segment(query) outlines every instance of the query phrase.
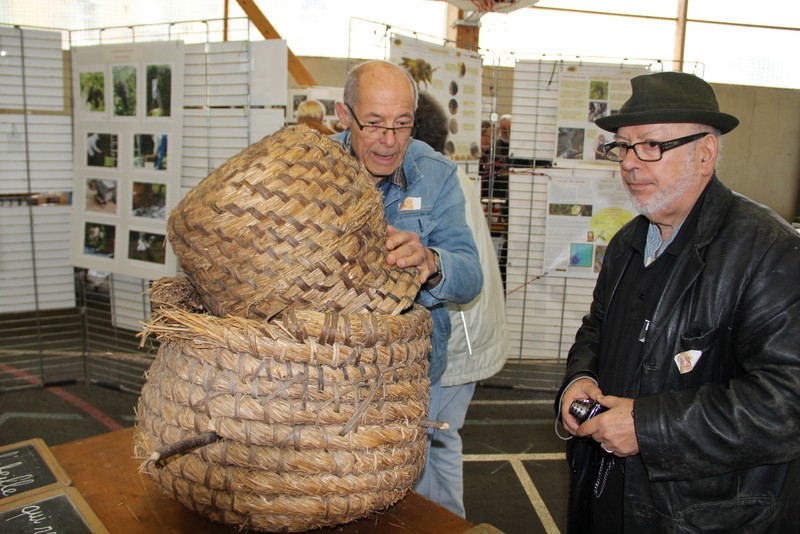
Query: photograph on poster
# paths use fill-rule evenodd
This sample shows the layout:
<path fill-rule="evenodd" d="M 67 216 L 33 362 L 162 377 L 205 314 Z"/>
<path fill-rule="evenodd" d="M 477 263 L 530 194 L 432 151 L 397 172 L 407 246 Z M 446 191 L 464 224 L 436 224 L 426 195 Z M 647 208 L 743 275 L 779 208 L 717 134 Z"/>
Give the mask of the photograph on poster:
<path fill-rule="evenodd" d="M 450 113 L 450 114 L 454 115 L 457 114 L 458 110 L 458 101 L 455 99 L 450 99 L 448 106 Z"/>
<path fill-rule="evenodd" d="M 86 166 L 99 167 L 116 168 L 118 164 L 118 135 L 116 134 L 91 132 L 87 134 L 86 147 Z"/>
<path fill-rule="evenodd" d="M 603 160 L 607 159 L 604 145 L 610 141 L 604 133 L 599 133 L 596 137 L 594 145 L 594 156 L 596 160 Z"/>
<path fill-rule="evenodd" d="M 114 116 L 123 117 L 136 116 L 137 110 L 137 71 L 135 65 L 122 65 L 112 67 Z"/>
<path fill-rule="evenodd" d="M 169 117 L 171 114 L 171 82 L 172 70 L 170 65 L 148 65 L 146 68 L 146 83 L 147 93 L 146 104 L 148 117 Z"/>
<path fill-rule="evenodd" d="M 318 99 L 320 103 L 322 103 L 325 108 L 325 116 L 336 116 L 335 109 L 335 99 L 322 99 Z"/>
<path fill-rule="evenodd" d="M 166 220 L 166 209 L 167 187 L 166 183 L 155 183 L 135 181 L 132 183 L 131 208 L 131 215 L 135 217 L 141 217 L 151 219 L 155 219 Z"/>
<path fill-rule="evenodd" d="M 117 195 L 118 183 L 116 179 L 86 178 L 86 194 L 85 205 L 87 211 L 93 211 L 111 214 L 117 214 Z"/>
<path fill-rule="evenodd" d="M 589 101 L 588 108 L 587 122 L 595 122 L 599 118 L 609 115 L 608 107 L 608 103 L 605 101 Z"/>
<path fill-rule="evenodd" d="M 128 250 L 128 259 L 142 261 L 164 265 L 166 261 L 165 235 L 163 234 L 134 230 L 129 231 Z"/>
<path fill-rule="evenodd" d="M 569 267 L 591 267 L 593 260 L 593 246 L 588 243 L 570 243 L 570 258 Z"/>
<path fill-rule="evenodd" d="M 604 257 L 607 247 L 608 246 L 602 245 L 596 245 L 594 253 L 594 272 L 599 273 L 601 269 L 603 263 Z"/>
<path fill-rule="evenodd" d="M 568 159 L 583 159 L 584 141 L 584 128 L 572 128 L 558 127 L 557 152 L 557 157 Z"/>
<path fill-rule="evenodd" d="M 572 204 L 550 203 L 548 206 L 548 214 L 552 216 L 554 215 L 563 216 L 573 216 L 592 217 L 593 205 L 589 204 Z"/>
<path fill-rule="evenodd" d="M 608 80 L 591 80 L 589 86 L 589 98 L 593 100 L 607 100 L 609 97 L 609 84 Z"/>
<path fill-rule="evenodd" d="M 449 132 L 452 134 L 457 134 L 459 130 L 459 124 L 457 119 L 455 118 L 451 118 L 449 122 Z"/>
<path fill-rule="evenodd" d="M 134 134 L 133 139 L 133 167 L 151 170 L 167 171 L 167 165 L 168 135 L 163 134 Z"/>
<path fill-rule="evenodd" d="M 79 76 L 79 80 L 81 99 L 85 112 L 105 112 L 104 72 L 98 71 L 96 72 L 81 72 Z"/>
<path fill-rule="evenodd" d="M 113 225 L 89 222 L 85 222 L 84 229 L 84 254 L 109 258 L 114 258 L 115 243 L 116 235 L 116 227 Z"/>
<path fill-rule="evenodd" d="M 449 85 L 449 91 L 450 95 L 455 96 L 458 92 L 459 86 L 458 88 L 458 83 L 454 80 L 452 80 Z"/>

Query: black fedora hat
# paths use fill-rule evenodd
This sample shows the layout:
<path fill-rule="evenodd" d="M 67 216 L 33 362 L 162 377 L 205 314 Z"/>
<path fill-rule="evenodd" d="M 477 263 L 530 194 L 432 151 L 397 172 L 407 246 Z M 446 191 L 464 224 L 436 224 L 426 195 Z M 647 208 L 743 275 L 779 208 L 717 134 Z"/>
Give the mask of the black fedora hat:
<path fill-rule="evenodd" d="M 709 125 L 718 129 L 724 134 L 734 129 L 739 123 L 736 117 L 719 111 L 719 105 L 713 90 L 709 84 L 700 78 L 690 74 L 679 72 L 660 72 L 654 74 L 640 75 L 631 79 L 632 95 L 621 107 L 618 113 L 596 119 L 595 124 L 602 129 L 616 133 L 620 127 L 646 124 L 669 123 L 695 123 Z"/>

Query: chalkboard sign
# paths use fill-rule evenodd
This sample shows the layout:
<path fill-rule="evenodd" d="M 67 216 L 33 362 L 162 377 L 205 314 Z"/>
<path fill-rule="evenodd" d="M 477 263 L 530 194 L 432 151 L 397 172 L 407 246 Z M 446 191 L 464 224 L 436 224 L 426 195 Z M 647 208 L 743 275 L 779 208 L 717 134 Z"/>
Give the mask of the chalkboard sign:
<path fill-rule="evenodd" d="M 71 487 L 63 487 L 27 493 L 22 496 L 0 503 L 0 530 L 5 534 L 32 534 L 55 533 L 84 534 L 108 534 L 108 532 L 77 490 Z"/>
<path fill-rule="evenodd" d="M 15 497 L 23 493 L 50 487 L 57 487 L 69 485 L 69 479 L 48 448 L 41 439 L 36 438 L 0 447 L 0 503 L 9 498 Z"/>

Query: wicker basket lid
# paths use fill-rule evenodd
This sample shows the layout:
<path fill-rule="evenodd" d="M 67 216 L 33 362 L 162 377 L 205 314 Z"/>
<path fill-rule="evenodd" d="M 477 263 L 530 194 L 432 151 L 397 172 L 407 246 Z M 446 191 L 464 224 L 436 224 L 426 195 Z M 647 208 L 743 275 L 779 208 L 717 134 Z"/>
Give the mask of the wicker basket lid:
<path fill-rule="evenodd" d="M 200 294 L 205 307 L 213 314 L 269 319 L 289 308 L 349 313 L 372 312 L 396 314 L 409 307 L 419 289 L 416 272 L 390 267 L 385 260 L 386 223 L 381 198 L 364 167 L 335 141 L 305 126 L 298 125 L 286 127 L 243 150 L 214 171 L 186 195 L 170 215 L 167 229 L 168 237 L 182 269 Z"/>

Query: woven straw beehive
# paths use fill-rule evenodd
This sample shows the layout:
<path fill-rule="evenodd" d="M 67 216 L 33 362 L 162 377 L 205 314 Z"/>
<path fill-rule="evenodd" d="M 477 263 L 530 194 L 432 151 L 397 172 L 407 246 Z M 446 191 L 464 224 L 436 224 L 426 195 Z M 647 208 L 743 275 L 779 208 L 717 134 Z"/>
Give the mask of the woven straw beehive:
<path fill-rule="evenodd" d="M 168 222 L 169 239 L 181 267 L 200 293 L 205 307 L 217 316 L 231 315 L 268 319 L 290 307 L 347 313 L 364 312 L 398 313 L 410 306 L 419 288 L 414 272 L 390 268 L 385 261 L 386 224 L 379 192 L 372 184 L 366 170 L 335 141 L 307 127 L 301 125 L 286 127 L 245 149 L 214 171 L 187 195 L 170 214 Z"/>
<path fill-rule="evenodd" d="M 154 312 L 144 331 L 160 339 L 159 353 L 147 376 L 137 410 L 136 456 L 144 460 L 143 468 L 168 495 L 210 519 L 246 529 L 271 532 L 294 532 L 341 524 L 386 507 L 401 498 L 416 480 L 424 462 L 426 429 L 421 426 L 428 404 L 427 360 L 431 322 L 428 310 L 416 306 L 402 315 L 325 313 L 310 311 L 293 311 L 269 322 L 233 317 L 220 318 L 188 310 L 198 298 L 185 278 L 157 280 L 151 294 Z"/>
<path fill-rule="evenodd" d="M 417 478 L 424 464 L 429 383 L 427 375 L 431 320 L 427 309 L 411 305 L 419 287 L 415 272 L 390 268 L 385 261 L 386 226 L 381 200 L 364 169 L 332 140 L 304 127 L 288 127 L 242 151 L 214 172 L 187 195 L 171 215 L 166 232 L 187 277 L 158 279 L 150 290 L 153 314 L 141 334 L 158 338 L 159 352 L 147 375 L 137 409 L 135 455 L 142 460 L 142 467 L 168 495 L 212 520 L 245 529 L 272 532 L 295 532 L 341 524 L 381 509 L 402 498 Z"/>

